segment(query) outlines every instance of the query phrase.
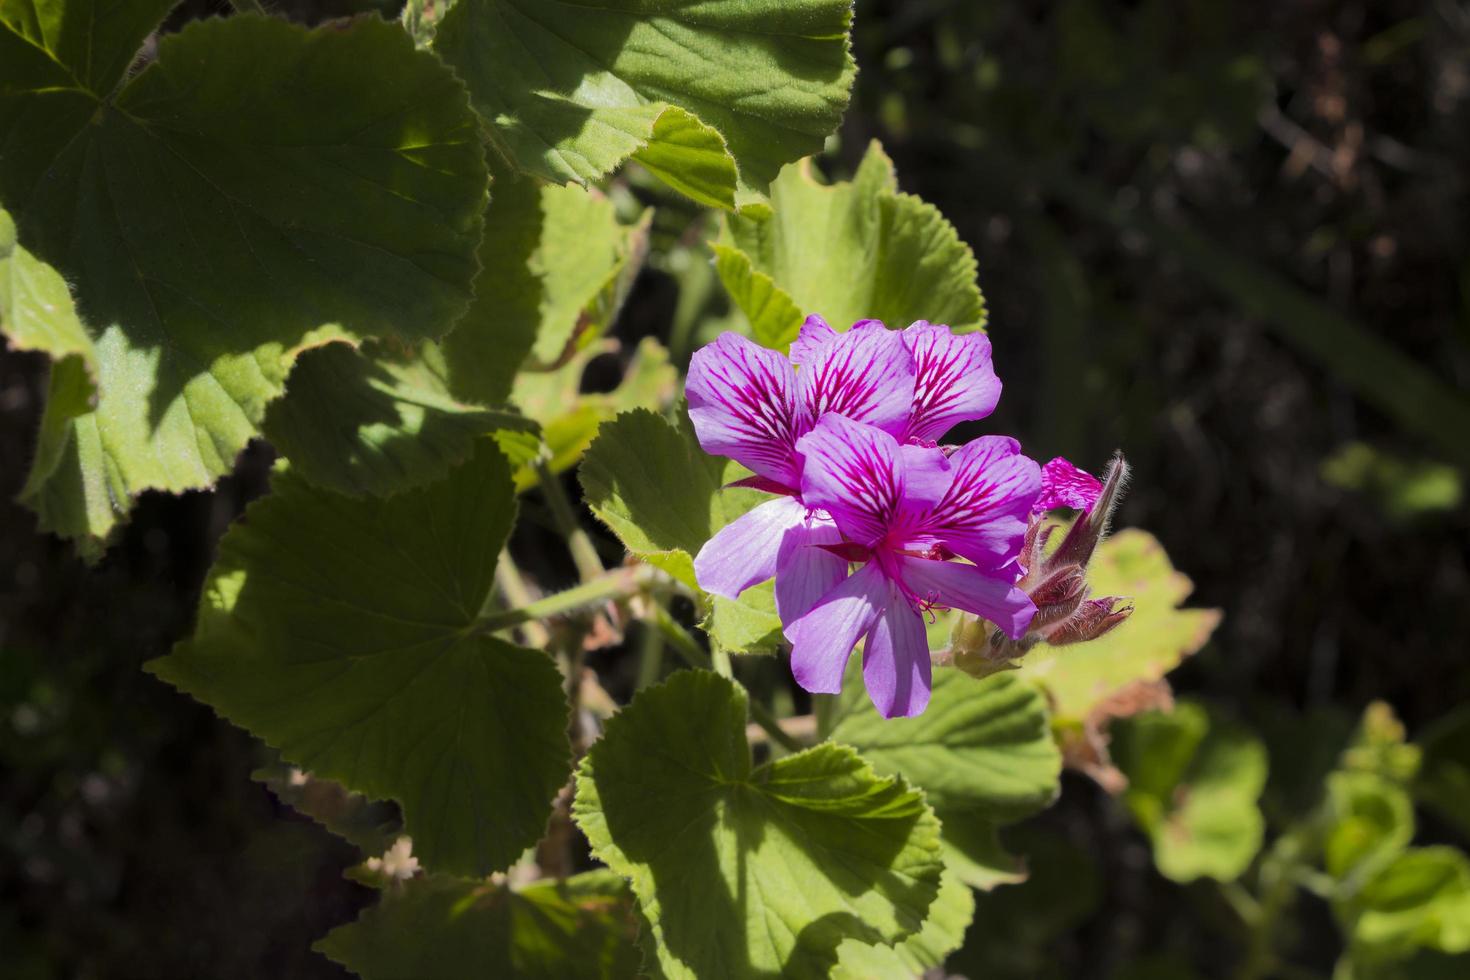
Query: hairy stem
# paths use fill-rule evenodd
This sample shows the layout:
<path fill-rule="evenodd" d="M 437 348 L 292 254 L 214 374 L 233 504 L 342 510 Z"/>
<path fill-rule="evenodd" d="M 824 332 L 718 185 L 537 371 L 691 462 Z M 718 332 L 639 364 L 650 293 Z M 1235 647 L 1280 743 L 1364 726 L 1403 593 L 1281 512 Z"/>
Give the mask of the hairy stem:
<path fill-rule="evenodd" d="M 514 609 L 531 605 L 534 600 L 508 550 L 503 550 L 498 560 L 495 575 L 496 586 L 508 605 Z M 521 630 L 526 645 L 543 650 L 550 641 L 550 633 L 539 623 L 533 620 L 522 623 Z M 493 591 L 486 599 L 486 604 L 479 613 L 481 619 L 496 613 L 492 606 L 495 597 Z"/>
<path fill-rule="evenodd" d="M 568 614 L 616 600 L 624 600 L 639 593 L 658 580 L 662 573 L 650 566 L 640 565 L 612 570 L 570 589 L 550 595 L 513 609 L 482 613 L 473 626 L 474 632 L 491 633 L 530 622 Z"/>

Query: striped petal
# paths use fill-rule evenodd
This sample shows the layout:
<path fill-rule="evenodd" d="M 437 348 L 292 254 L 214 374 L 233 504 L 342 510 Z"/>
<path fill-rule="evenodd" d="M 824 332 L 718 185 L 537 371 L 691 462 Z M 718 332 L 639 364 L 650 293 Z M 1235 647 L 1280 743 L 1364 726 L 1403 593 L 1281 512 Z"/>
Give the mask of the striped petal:
<path fill-rule="evenodd" d="M 891 572 L 917 601 L 924 604 L 961 610 L 983 618 L 995 624 L 1013 639 L 1021 639 L 1036 614 L 1036 607 L 1026 593 L 1014 584 L 1015 575 L 1007 572 L 988 572 L 972 565 L 895 554 L 886 559 Z"/>
<path fill-rule="evenodd" d="M 797 449 L 804 461 L 801 490 L 803 502 L 809 507 L 828 511 L 847 540 L 870 547 L 886 536 L 898 514 L 905 490 L 898 442 L 888 433 L 839 415 L 823 415 L 813 430 L 800 439 Z"/>
<path fill-rule="evenodd" d="M 914 399 L 914 364 L 899 333 L 885 329 L 879 321 L 862 321 L 852 329 L 816 347 L 808 360 L 800 360 L 797 376 L 798 400 L 813 423 L 828 414 L 838 414 L 855 421 L 873 425 L 893 435 L 901 435 L 907 426 Z"/>
<path fill-rule="evenodd" d="M 904 437 L 925 441 L 936 441 L 958 422 L 984 418 L 992 413 L 1000 397 L 1002 385 L 993 369 L 990 340 L 982 333 L 954 335 L 949 328 L 919 321 L 902 331 L 902 338 L 911 355 L 915 371 L 915 392 L 911 417 Z"/>
<path fill-rule="evenodd" d="M 918 550 L 940 544 L 982 568 L 997 569 L 1011 562 L 1019 553 L 1025 534 L 1028 519 L 1041 487 L 1040 469 L 1034 461 L 1020 453 L 1019 443 L 1007 437 L 989 436 L 973 440 L 949 457 L 951 481 L 942 498 L 915 525 L 914 533 L 905 535 L 905 545 Z"/>
<path fill-rule="evenodd" d="M 724 527 L 704 545 L 694 560 L 695 575 L 700 587 L 707 592 L 733 599 L 747 588 L 771 578 L 776 574 L 781 543 L 787 532 L 802 525 L 806 519 L 806 508 L 794 498 L 784 496 L 762 503 Z"/>
<path fill-rule="evenodd" d="M 917 716 L 925 710 L 929 701 L 932 679 L 927 637 L 922 617 L 895 587 L 890 594 L 890 600 L 869 633 L 864 647 L 863 668 L 865 685 L 870 698 L 881 715 L 886 718 Z"/>
<path fill-rule="evenodd" d="M 869 562 L 827 594 L 807 613 L 785 627 L 784 633 L 792 645 L 791 664 L 794 677 L 805 690 L 814 693 L 836 694 L 840 691 L 844 671 L 849 658 L 860 637 L 870 630 L 888 600 L 889 585 L 877 562 Z"/>
<path fill-rule="evenodd" d="M 795 373 L 787 358 L 729 331 L 692 355 L 686 386 L 689 414 L 701 445 L 709 453 L 733 458 L 757 474 L 794 489 L 800 480 L 793 446 L 809 425 L 797 410 Z"/>
<path fill-rule="evenodd" d="M 786 532 L 781 540 L 776 569 L 775 598 L 777 612 L 783 623 L 792 622 L 808 612 L 818 601 L 847 577 L 849 562 L 825 549 L 823 545 L 839 545 L 842 541 L 841 533 L 830 519 L 812 517 Z"/>

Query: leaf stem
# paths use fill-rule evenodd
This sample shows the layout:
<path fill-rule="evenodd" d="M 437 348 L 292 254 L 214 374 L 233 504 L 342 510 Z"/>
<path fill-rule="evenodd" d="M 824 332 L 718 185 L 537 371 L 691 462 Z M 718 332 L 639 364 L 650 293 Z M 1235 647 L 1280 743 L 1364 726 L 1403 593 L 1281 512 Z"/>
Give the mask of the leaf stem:
<path fill-rule="evenodd" d="M 559 479 L 551 471 L 544 457 L 535 462 L 535 469 L 554 522 L 565 540 L 579 575 L 584 583 L 589 582 L 603 574 L 604 567 L 589 536 L 579 523 L 574 508 Z"/>
<path fill-rule="evenodd" d="M 495 575 L 496 586 L 510 608 L 520 608 L 530 606 L 534 600 L 516 564 L 507 550 L 503 550 L 498 560 Z M 521 625 L 522 632 L 526 645 L 536 648 L 545 648 L 550 640 L 550 634 L 540 623 L 530 620 Z M 493 590 L 486 598 L 486 602 L 479 614 L 481 620 L 498 612 L 492 608 L 495 596 Z"/>
<path fill-rule="evenodd" d="M 573 588 L 544 597 L 517 608 L 484 613 L 478 618 L 473 628 L 475 632 L 490 633 L 536 620 L 542 620 L 596 606 L 612 600 L 628 598 L 643 590 L 658 579 L 662 573 L 651 566 L 637 565 L 617 569 L 602 574 Z"/>

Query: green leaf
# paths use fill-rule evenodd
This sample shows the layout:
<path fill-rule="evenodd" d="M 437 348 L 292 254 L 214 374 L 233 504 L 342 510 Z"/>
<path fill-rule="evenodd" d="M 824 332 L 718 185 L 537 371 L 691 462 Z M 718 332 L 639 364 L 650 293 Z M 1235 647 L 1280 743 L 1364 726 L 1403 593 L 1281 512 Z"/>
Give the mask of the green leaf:
<path fill-rule="evenodd" d="M 941 878 L 940 888 L 921 930 L 895 946 L 866 944 L 852 939 L 845 940 L 838 946 L 838 961 L 831 974 L 834 980 L 872 980 L 878 978 L 921 977 L 929 970 L 941 966 L 948 955 L 961 945 L 974 913 L 975 903 L 973 892 L 957 877 L 947 869 Z"/>
<path fill-rule="evenodd" d="M 837 129 L 856 69 L 847 48 L 852 9 L 848 0 L 640 0 L 581 0 L 460 0 L 440 23 L 433 48 L 466 80 L 477 108 L 521 168 L 556 183 L 596 181 L 631 157 L 678 190 L 703 203 L 726 208 L 759 203 L 781 166 L 821 149 L 825 137 Z"/>
<path fill-rule="evenodd" d="M 560 674 L 547 656 L 475 631 L 476 619 L 492 589 L 496 561 L 513 521 L 515 509 L 508 466 L 498 452 L 483 443 L 475 456 L 440 483 L 385 499 L 353 499 L 318 489 L 288 471 L 276 477 L 271 494 L 248 508 L 245 520 L 227 532 L 205 588 L 194 637 L 148 667 L 165 681 L 194 696 L 280 750 L 283 759 L 374 798 L 399 800 L 416 855 L 432 870 L 478 876 L 506 867 L 539 838 L 568 769 L 567 710 Z"/>
<path fill-rule="evenodd" d="M 577 464 L 596 437 L 601 425 L 623 412 L 641 408 L 659 412 L 671 405 L 679 389 L 679 374 L 670 362 L 668 352 L 653 337 L 641 340 L 625 370 L 624 377 L 612 392 L 581 393 L 585 369 L 597 357 L 618 351 L 620 345 L 609 339 L 576 352 L 565 366 L 550 372 L 522 372 L 515 380 L 512 401 L 524 414 L 540 423 L 549 457 L 548 466 L 553 474 L 559 474 Z M 516 473 L 517 492 L 524 492 L 538 482 L 533 470 L 527 468 Z"/>
<path fill-rule="evenodd" d="M 841 718 L 831 733 L 832 740 L 854 745 L 879 773 L 897 774 L 924 790 L 926 799 L 938 810 L 993 822 L 1009 822 L 1046 808 L 1059 794 L 1061 758 L 1049 729 L 1044 695 L 1033 685 L 1011 674 L 977 680 L 955 669 L 936 670 L 928 709 L 919 717 L 884 719 L 874 709 L 857 677 L 858 658 L 854 658 L 839 704 Z"/>
<path fill-rule="evenodd" d="M 611 326 L 646 255 L 650 209 L 632 227 L 618 223 L 611 203 L 598 192 L 575 187 L 548 186 L 517 172 L 491 153 L 492 195 L 485 217 L 486 231 L 478 250 L 481 269 L 475 284 L 475 298 L 468 312 L 443 343 L 452 391 L 462 400 L 487 405 L 503 403 L 509 396 L 518 371 L 531 353 L 543 366 L 558 363 L 565 354 L 591 344 Z"/>
<path fill-rule="evenodd" d="M 677 427 L 652 412 L 640 410 L 625 413 L 603 426 L 583 461 L 580 477 L 586 501 L 594 513 L 608 525 L 633 554 L 665 570 L 689 586 L 696 588 L 692 558 L 715 532 L 769 495 L 742 489 L 723 490 L 727 461 L 707 455 L 700 447 L 685 416 Z"/>
<path fill-rule="evenodd" d="M 313 948 L 367 980 L 460 980 L 467 977 L 505 977 L 583 980 L 632 977 L 637 974 L 641 956 L 635 941 L 639 927 L 625 882 L 603 869 L 576 875 L 561 881 L 543 881 L 517 888 L 485 882 L 471 882 L 433 875 L 411 879 L 400 888 L 385 890 L 378 905 L 365 911 L 356 922 L 334 929 Z"/>
<path fill-rule="evenodd" d="M 478 437 L 504 430 L 511 438 L 528 437 L 537 443 L 535 423 L 510 410 L 491 410 L 457 401 L 448 393 L 442 352 L 430 342 L 413 355 L 401 355 L 374 344 L 358 351 L 345 344 L 331 344 L 300 356 L 289 378 L 287 395 L 270 405 L 262 427 L 266 437 L 292 461 L 294 472 L 324 488 L 354 496 L 366 494 L 384 496 L 437 480 L 469 456 Z"/>
<path fill-rule="evenodd" d="M 1265 822 L 1257 804 L 1266 782 L 1267 760 L 1263 744 L 1247 731 L 1207 712 L 1202 706 L 1184 701 L 1169 713 L 1150 713 L 1123 720 L 1113 728 L 1112 757 L 1130 781 L 1122 799 L 1152 841 L 1156 863 L 1162 875 L 1183 883 L 1205 876 L 1228 882 L 1243 873 L 1261 847 Z"/>
<path fill-rule="evenodd" d="M 1337 913 L 1348 929 L 1353 960 L 1371 962 L 1403 957 L 1420 948 L 1447 953 L 1470 952 L 1470 861 L 1462 852 L 1445 846 L 1408 849 L 1366 883 L 1360 891 L 1337 906 Z"/>
<path fill-rule="evenodd" d="M 1130 596 L 1136 609 L 1126 622 L 1101 638 L 1084 644 L 1059 647 L 1039 646 L 1022 661 L 1021 673 L 1039 681 L 1049 692 L 1055 723 L 1061 726 L 1084 726 L 1118 694 L 1136 683 L 1158 681 L 1206 642 L 1222 616 L 1218 610 L 1176 608 L 1194 590 L 1190 579 L 1174 570 L 1163 548 L 1152 535 L 1137 529 L 1124 529 L 1103 542 L 1089 567 L 1088 578 L 1094 595 Z"/>
<path fill-rule="evenodd" d="M 941 810 L 936 813 L 940 817 L 946 870 L 970 887 L 988 892 L 1002 885 L 1013 885 L 1026 881 L 1028 874 L 1025 861 L 1009 852 L 1000 839 L 999 826 L 969 812 L 950 813 Z"/>
<path fill-rule="evenodd" d="M 793 340 L 806 313 L 819 313 L 840 331 L 861 318 L 877 318 L 896 328 L 921 319 L 947 324 L 957 331 L 981 329 L 985 322 L 985 306 L 976 281 L 976 263 L 972 252 L 938 210 L 916 197 L 898 192 L 893 165 L 876 142 L 872 143 L 852 182 L 823 186 L 815 181 L 809 163 L 787 169 L 771 187 L 772 214 L 768 217 L 727 216 L 720 240 L 715 246 L 717 271 L 734 301 L 748 317 L 755 341 L 784 351 Z"/>
<path fill-rule="evenodd" d="M 96 375 L 96 354 L 91 339 L 79 318 L 65 281 L 57 271 L 19 245 L 13 220 L 5 210 L 0 209 L 0 329 L 12 349 L 45 352 L 58 361 L 68 357 L 77 357 L 89 377 Z"/>
<path fill-rule="evenodd" d="M 1323 857 L 1327 872 L 1337 879 L 1359 878 L 1389 863 L 1410 844 L 1415 832 L 1415 821 L 1411 799 L 1403 788 L 1375 773 L 1359 771 L 1342 771 L 1329 774 L 1327 782 L 1328 823 L 1323 843 Z"/>
<path fill-rule="evenodd" d="M 713 595 L 707 622 L 701 624 L 715 644 L 733 654 L 774 653 L 784 640 L 781 621 L 776 611 L 773 581 L 750 587 L 735 600 Z M 743 491 L 727 490 L 725 494 L 733 496 Z"/>
<path fill-rule="evenodd" d="M 613 717 L 579 769 L 573 814 L 599 859 L 630 879 L 656 943 L 659 965 L 668 977 L 753 976 L 827 977 L 843 939 L 890 944 L 918 931 L 938 890 L 940 875 L 938 824 L 920 795 L 901 780 L 881 778 L 849 748 L 828 743 L 753 769 L 746 736 L 747 698 L 732 682 L 706 671 L 680 671 L 663 684 L 643 690 L 628 708 Z"/>
<path fill-rule="evenodd" d="M 262 16 L 195 21 L 159 42 L 156 60 L 115 90 L 111 90 L 166 3 L 107 6 L 81 0 L 0 0 L 0 144 L 15 149 L 0 157 L 0 197 L 15 219 L 21 243 L 74 284 L 78 309 L 97 350 L 96 409 L 72 401 L 49 413 L 24 499 L 41 513 L 43 526 L 69 537 L 103 539 L 144 489 L 180 491 L 209 485 L 231 465 L 282 388 L 296 351 L 335 337 L 428 337 L 444 333 L 468 305 L 487 180 L 476 122 L 459 81 L 396 26 L 369 17 L 312 31 Z"/>

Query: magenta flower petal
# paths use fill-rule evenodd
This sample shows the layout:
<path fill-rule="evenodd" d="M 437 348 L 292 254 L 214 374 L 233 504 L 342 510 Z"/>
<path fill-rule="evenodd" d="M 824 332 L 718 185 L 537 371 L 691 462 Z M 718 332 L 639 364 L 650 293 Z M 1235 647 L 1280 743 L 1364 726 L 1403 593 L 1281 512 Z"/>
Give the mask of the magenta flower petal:
<path fill-rule="evenodd" d="M 839 545 L 842 541 L 841 533 L 833 522 L 824 518 L 810 518 L 787 532 L 781 541 L 777 561 L 775 595 L 777 613 L 783 623 L 793 622 L 811 609 L 820 599 L 843 581 L 848 575 L 849 561 L 824 549 L 822 545 Z"/>
<path fill-rule="evenodd" d="M 858 326 L 815 348 L 810 360 L 802 360 L 797 375 L 798 400 L 813 423 L 831 412 L 875 426 L 894 435 L 901 435 L 907 426 L 914 399 L 914 365 L 900 335 L 884 328 L 875 321 L 873 326 Z"/>
<path fill-rule="evenodd" d="M 1036 613 L 1036 608 L 1029 596 L 1014 584 L 1014 573 L 990 573 L 971 565 L 895 554 L 890 559 L 892 571 L 919 600 L 929 604 L 962 610 L 993 622 L 1013 639 L 1019 639 L 1025 633 Z"/>
<path fill-rule="evenodd" d="M 916 374 L 916 387 L 911 419 L 904 437 L 927 441 L 937 440 L 958 422 L 985 418 L 993 412 L 1001 393 L 1002 386 L 993 369 L 990 340 L 982 333 L 954 335 L 949 328 L 919 321 L 902 331 L 902 337 L 911 355 Z"/>
<path fill-rule="evenodd" d="M 1034 506 L 1035 512 L 1040 513 L 1054 508 L 1065 507 L 1089 512 L 1098 499 L 1103 486 L 1100 480 L 1060 456 L 1043 465 L 1041 472 L 1041 492 Z"/>
<path fill-rule="evenodd" d="M 1041 486 L 1040 470 L 1034 461 L 1020 453 L 1020 445 L 1008 437 L 985 436 L 968 443 L 948 458 L 954 477 L 944 496 L 920 522 L 920 530 L 908 541 L 912 548 L 938 544 L 984 568 L 998 568 L 1017 556 L 1025 535 L 1027 520 Z"/>
<path fill-rule="evenodd" d="M 810 508 L 827 510 L 848 540 L 870 547 L 888 534 L 905 492 L 898 442 L 888 433 L 838 415 L 823 415 L 815 427 L 798 441 L 798 451 L 803 458 L 802 499 Z"/>
<path fill-rule="evenodd" d="M 776 574 L 781 543 L 788 531 L 802 525 L 806 518 L 806 508 L 794 498 L 782 496 L 763 503 L 724 527 L 702 547 L 694 561 L 696 579 L 704 591 L 733 599 L 746 589 Z"/>
<path fill-rule="evenodd" d="M 727 332 L 692 355 L 686 386 L 689 414 L 701 446 L 709 453 L 733 458 L 758 474 L 793 489 L 800 479 L 794 452 L 795 441 L 809 425 L 797 409 L 795 372 L 788 360 L 778 353 L 757 345 L 738 334 Z"/>
<path fill-rule="evenodd" d="M 870 629 L 888 600 L 889 585 L 877 562 L 869 562 L 823 597 L 807 613 L 785 627 L 784 633 L 792 645 L 791 664 L 794 677 L 805 690 L 814 693 L 839 693 L 846 664 L 859 638 Z"/>
<path fill-rule="evenodd" d="M 838 333 L 819 314 L 810 314 L 801 326 L 798 337 L 790 344 L 790 360 L 798 365 L 807 363 L 814 358 L 820 348 L 838 337 Z"/>
<path fill-rule="evenodd" d="M 885 718 L 920 715 L 928 705 L 932 681 L 931 664 L 923 617 L 913 609 L 897 588 L 893 588 L 889 603 L 870 631 L 864 648 L 863 667 L 865 685 L 871 700 Z"/>

